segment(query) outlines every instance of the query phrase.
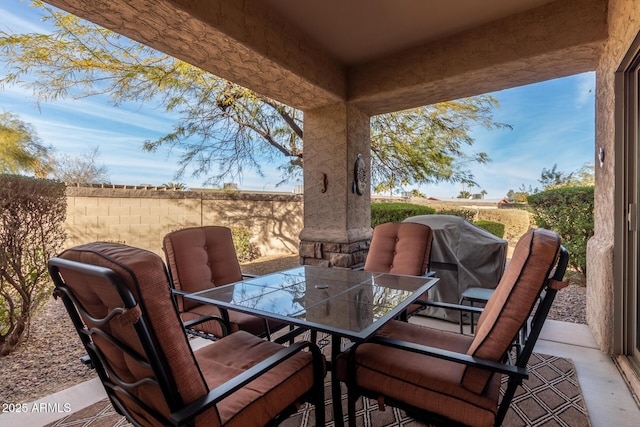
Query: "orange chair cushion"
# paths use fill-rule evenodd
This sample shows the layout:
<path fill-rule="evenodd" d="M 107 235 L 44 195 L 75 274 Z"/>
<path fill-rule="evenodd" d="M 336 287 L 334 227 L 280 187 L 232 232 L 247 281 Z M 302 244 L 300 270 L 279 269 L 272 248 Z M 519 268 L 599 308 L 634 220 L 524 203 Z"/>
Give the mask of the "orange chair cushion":
<path fill-rule="evenodd" d="M 237 258 L 230 229 L 222 226 L 205 226 L 181 229 L 167 234 L 163 240 L 163 244 L 172 278 L 173 284 L 176 289 L 188 292 L 196 292 L 242 280 L 242 274 Z M 230 333 L 241 329 L 256 335 L 261 335 L 265 333 L 265 319 L 254 315 L 246 314 L 231 310 L 227 310 L 230 326 Z M 208 315 L 220 316 L 220 309 L 214 306 L 193 301 L 177 296 L 176 300 L 184 322 Z M 213 320 L 196 325 L 197 329 L 218 336 L 223 336 L 221 324 Z M 280 321 L 268 320 L 266 324 L 270 331 L 275 331 L 287 323 Z"/>
<path fill-rule="evenodd" d="M 410 275 L 422 275 L 426 273 L 429 267 L 430 255 L 433 237 L 433 231 L 429 226 L 417 223 L 384 223 L 375 227 L 371 244 L 364 267 L 364 271 L 370 271 Z M 410 315 L 416 311 L 423 308 L 421 304 L 411 304 L 406 311 Z M 417 298 L 421 300 L 428 300 L 428 292 Z"/>
<path fill-rule="evenodd" d="M 371 243 L 364 268 L 367 271 L 409 275 L 424 275 L 428 267 L 433 233 L 431 228 L 427 225 L 415 223 L 385 223 L 375 226 Z"/>
<path fill-rule="evenodd" d="M 207 226 L 182 229 L 168 234 L 164 237 L 163 244 L 172 276 L 173 284 L 176 289 L 188 292 L 195 292 L 242 280 L 241 270 L 237 259 L 230 229 L 226 227 L 216 226 Z M 179 299 L 179 310 L 188 310 L 200 303 Z"/>
<path fill-rule="evenodd" d="M 60 258 L 110 268 L 121 277 L 138 302 L 148 327 L 165 356 L 171 376 L 184 401 L 189 403 L 206 394 L 208 390 L 204 379 L 197 365 L 174 305 L 164 263 L 156 254 L 140 249 L 118 244 L 98 242 L 75 247 L 62 253 Z M 71 271 L 61 270 L 63 278 L 84 307 L 93 315 L 99 317 L 105 316 L 113 308 L 122 306 L 121 299 L 110 284 L 97 281 L 88 287 L 86 276 Z M 99 336 L 94 335 L 94 341 L 104 352 L 110 364 L 121 378 L 132 382 L 150 376 L 150 371 L 142 367 L 128 356 Z M 107 328 L 117 338 L 139 353 L 144 354 L 132 325 L 116 318 L 111 320 Z M 145 384 L 137 393 L 139 398 L 167 417 L 169 410 L 159 388 Z M 202 422 L 211 425 L 217 425 L 218 416 L 214 408 L 198 417 Z M 139 408 L 132 402 L 120 395 L 123 400 L 129 402 L 129 409 L 142 419 L 146 419 L 145 411 Z M 88 319 L 84 319 L 88 326 L 92 325 Z"/>
<path fill-rule="evenodd" d="M 510 262 L 496 289 L 487 303 L 479 319 L 476 334 L 473 342 L 466 353 L 480 358 L 498 361 L 502 358 L 529 316 L 544 286 L 559 255 L 560 239 L 555 232 L 542 229 L 534 229 L 522 236 L 517 244 Z M 481 393 L 492 373 L 477 368 L 467 367 L 463 379 L 463 385 L 475 393 Z"/>
<path fill-rule="evenodd" d="M 171 296 L 168 279 L 163 261 L 156 255 L 144 250 L 111 243 L 94 243 L 67 250 L 60 256 L 66 259 L 110 268 L 122 277 L 138 302 L 143 317 L 164 356 L 173 383 L 186 403 L 190 403 L 284 348 L 280 345 L 266 341 L 244 331 L 237 332 L 192 352 Z M 196 426 L 254 426 L 265 425 L 313 387 L 314 379 L 312 356 L 310 352 L 300 352 L 196 417 Z M 122 306 L 120 298 L 109 283 L 92 282 L 91 286 L 86 286 L 86 276 L 61 269 L 62 275 L 82 304 L 92 315 L 102 317 L 113 308 Z M 152 375 L 149 370 L 96 335 L 95 343 L 102 348 L 111 365 L 125 381 L 135 381 Z M 125 322 L 117 315 L 109 324 L 112 333 L 140 354 L 144 353 L 134 331 L 132 322 Z M 136 394 L 144 402 L 165 416 L 169 416 L 169 408 L 158 387 L 144 384 Z M 143 425 L 155 425 L 155 421 L 133 402 L 119 393 L 119 397 Z"/>
<path fill-rule="evenodd" d="M 487 426 L 493 425 L 496 417 L 501 375 L 494 375 L 484 394 L 476 394 L 461 386 L 464 365 L 436 358 L 366 342 L 357 348 L 355 359 L 355 372 L 357 385 L 371 391 L 437 414 L 442 414 L 463 424 Z M 381 336 L 440 348 L 464 354 L 472 342 L 472 337 L 398 321 L 393 321 L 383 327 L 377 335 Z M 343 383 L 347 381 L 347 351 L 337 359 L 337 376 Z"/>
<path fill-rule="evenodd" d="M 311 352 L 298 352 L 286 362 L 265 373 L 228 398 L 221 401 L 218 406 L 221 421 L 223 425 L 240 427 L 265 425 L 281 412 L 312 388 L 314 380 Z M 238 331 L 196 351 L 195 355 L 209 388 L 213 389 L 284 348 L 280 345 L 261 339 L 244 331 Z"/>

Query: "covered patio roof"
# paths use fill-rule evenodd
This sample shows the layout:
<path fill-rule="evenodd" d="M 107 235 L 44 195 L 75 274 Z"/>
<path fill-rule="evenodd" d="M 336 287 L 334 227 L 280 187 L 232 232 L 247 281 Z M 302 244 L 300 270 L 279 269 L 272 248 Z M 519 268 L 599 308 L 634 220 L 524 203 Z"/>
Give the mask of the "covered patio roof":
<path fill-rule="evenodd" d="M 274 99 L 303 110 L 310 110 L 346 101 L 369 116 L 498 90 L 558 77 L 594 70 L 607 33 L 607 2 L 603 0 L 483 0 L 433 1 L 343 0 L 201 0 L 47 0 L 47 2 Z"/>

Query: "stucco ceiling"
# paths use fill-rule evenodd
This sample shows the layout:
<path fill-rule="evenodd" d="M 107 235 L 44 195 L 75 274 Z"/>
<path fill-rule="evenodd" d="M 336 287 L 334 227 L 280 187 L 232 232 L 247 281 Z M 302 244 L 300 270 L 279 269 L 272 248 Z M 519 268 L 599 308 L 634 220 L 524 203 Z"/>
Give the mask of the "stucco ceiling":
<path fill-rule="evenodd" d="M 346 101 L 372 115 L 478 94 L 595 69 L 603 41 L 607 38 L 607 0 L 53 0 L 45 1 L 264 95 L 306 111 Z"/>
<path fill-rule="evenodd" d="M 262 0 L 265 4 L 313 40 L 342 63 L 351 65 L 379 58 L 421 44 L 453 35 L 493 21 L 549 3 L 554 0 L 370 0 Z"/>

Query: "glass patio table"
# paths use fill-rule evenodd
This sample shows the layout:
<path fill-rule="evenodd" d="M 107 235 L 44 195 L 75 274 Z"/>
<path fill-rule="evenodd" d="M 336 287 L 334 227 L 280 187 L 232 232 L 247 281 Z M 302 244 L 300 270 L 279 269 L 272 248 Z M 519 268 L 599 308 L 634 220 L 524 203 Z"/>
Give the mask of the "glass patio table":
<path fill-rule="evenodd" d="M 399 316 L 407 307 L 438 282 L 436 277 L 398 275 L 314 266 L 302 266 L 194 293 L 184 294 L 185 298 L 271 319 L 281 320 L 298 327 L 331 335 L 331 364 L 342 350 L 342 337 L 353 341 L 365 341 L 390 320 Z M 331 369 L 331 373 L 334 414 L 337 423 L 341 424 L 340 386 L 335 378 L 335 370 Z"/>

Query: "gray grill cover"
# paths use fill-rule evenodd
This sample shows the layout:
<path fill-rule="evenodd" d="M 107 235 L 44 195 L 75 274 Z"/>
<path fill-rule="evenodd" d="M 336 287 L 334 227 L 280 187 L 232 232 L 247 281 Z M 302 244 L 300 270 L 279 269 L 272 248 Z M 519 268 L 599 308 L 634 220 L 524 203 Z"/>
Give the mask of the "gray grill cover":
<path fill-rule="evenodd" d="M 458 304 L 462 292 L 468 288 L 474 287 L 495 288 L 504 273 L 508 242 L 495 236 L 460 217 L 448 215 L 422 215 L 408 218 L 404 221 L 424 224 L 430 226 L 433 231 L 433 237 L 430 270 L 435 272 L 440 281 L 429 292 L 430 299 L 436 301 Z M 432 307 L 428 308 L 420 313 L 454 322 L 459 322 L 459 311 Z"/>

